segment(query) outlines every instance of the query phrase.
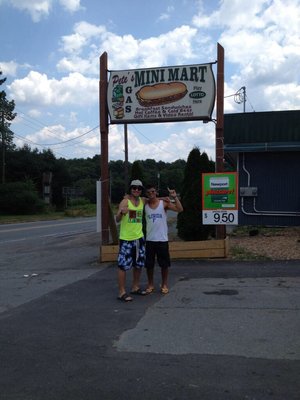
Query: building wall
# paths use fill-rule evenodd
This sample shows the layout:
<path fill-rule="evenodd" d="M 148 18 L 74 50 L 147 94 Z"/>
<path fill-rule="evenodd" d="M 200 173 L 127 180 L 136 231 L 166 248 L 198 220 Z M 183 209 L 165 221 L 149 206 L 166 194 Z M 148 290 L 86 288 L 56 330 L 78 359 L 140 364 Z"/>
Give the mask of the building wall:
<path fill-rule="evenodd" d="M 240 153 L 238 157 L 239 185 L 240 190 L 239 203 L 239 225 L 248 225 L 287 226 L 300 226 L 300 152 L 249 152 L 247 153 Z"/>

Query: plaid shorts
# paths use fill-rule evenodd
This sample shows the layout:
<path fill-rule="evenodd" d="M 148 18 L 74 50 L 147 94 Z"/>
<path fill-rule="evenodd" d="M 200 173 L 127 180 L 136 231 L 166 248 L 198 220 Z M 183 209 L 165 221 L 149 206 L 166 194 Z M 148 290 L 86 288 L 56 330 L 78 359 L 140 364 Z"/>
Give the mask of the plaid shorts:
<path fill-rule="evenodd" d="M 135 240 L 128 241 L 124 240 L 120 240 L 119 248 L 118 261 L 118 267 L 125 271 L 129 270 L 133 267 L 140 268 L 144 267 L 145 263 L 145 241 L 143 237 L 142 238 Z"/>

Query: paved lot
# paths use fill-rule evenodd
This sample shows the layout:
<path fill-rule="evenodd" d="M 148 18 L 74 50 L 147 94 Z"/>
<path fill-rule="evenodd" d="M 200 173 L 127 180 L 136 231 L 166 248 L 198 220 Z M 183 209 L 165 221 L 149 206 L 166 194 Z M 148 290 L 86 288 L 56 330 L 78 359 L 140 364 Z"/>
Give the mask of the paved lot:
<path fill-rule="evenodd" d="M 51 400 L 56 399 L 89 400 L 142 399 L 261 400 L 266 399 L 299 400 L 300 386 L 299 378 L 300 370 L 299 312 L 300 304 L 300 262 L 242 263 L 223 261 L 189 261 L 173 262 L 169 295 L 163 296 L 158 292 L 145 297 L 136 297 L 132 303 L 124 304 L 117 300 L 116 265 L 95 265 L 95 248 L 77 253 L 84 272 L 80 272 L 79 265 L 64 266 L 64 270 L 57 268 L 55 274 L 72 275 L 72 280 L 54 279 L 49 287 L 40 275 L 28 278 L 26 291 L 17 285 L 10 285 L 10 306 L 0 314 L 0 400 Z M 36 294 L 31 299 L 28 295 L 31 286 Z M 37 294 L 38 278 L 43 289 Z M 21 300 L 15 303 L 11 300 L 18 297 L 19 291 Z M 51 264 L 45 267 L 51 277 Z M 156 274 L 157 287 L 159 283 L 159 270 Z"/>

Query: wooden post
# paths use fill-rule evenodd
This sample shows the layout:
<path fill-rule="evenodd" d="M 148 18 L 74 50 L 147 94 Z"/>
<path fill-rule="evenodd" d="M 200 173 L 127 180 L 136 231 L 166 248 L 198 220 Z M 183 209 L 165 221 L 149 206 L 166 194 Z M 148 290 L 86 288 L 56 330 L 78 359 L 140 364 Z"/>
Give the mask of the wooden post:
<path fill-rule="evenodd" d="M 124 164 L 125 170 L 125 189 L 124 193 L 127 193 L 129 184 L 129 180 L 128 163 L 128 137 L 127 128 L 127 124 L 124 124 L 124 137 L 125 155 L 125 166 Z"/>
<path fill-rule="evenodd" d="M 108 244 L 109 240 L 109 181 L 108 158 L 108 118 L 107 95 L 107 88 L 108 84 L 107 79 L 107 54 L 105 51 L 100 57 L 100 71 L 99 94 L 99 113 L 100 119 L 101 153 L 101 201 L 102 207 L 101 212 L 102 218 L 102 244 Z"/>
<path fill-rule="evenodd" d="M 217 90 L 216 113 L 216 157 L 215 172 L 224 172 L 224 49 L 218 42 L 217 49 Z M 225 225 L 216 225 L 216 239 L 224 239 L 226 235 L 226 229 Z"/>

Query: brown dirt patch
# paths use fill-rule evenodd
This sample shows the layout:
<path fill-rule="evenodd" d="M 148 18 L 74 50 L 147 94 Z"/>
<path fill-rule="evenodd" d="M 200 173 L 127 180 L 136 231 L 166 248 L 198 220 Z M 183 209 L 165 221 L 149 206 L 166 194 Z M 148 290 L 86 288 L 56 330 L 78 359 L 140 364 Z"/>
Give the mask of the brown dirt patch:
<path fill-rule="evenodd" d="M 288 227 L 284 228 L 278 228 L 258 229 L 258 234 L 254 236 L 250 236 L 248 232 L 239 233 L 239 230 L 235 235 L 234 233 L 229 236 L 229 258 L 234 259 L 243 258 L 265 258 L 275 260 L 291 260 L 300 259 L 300 227 Z"/>

